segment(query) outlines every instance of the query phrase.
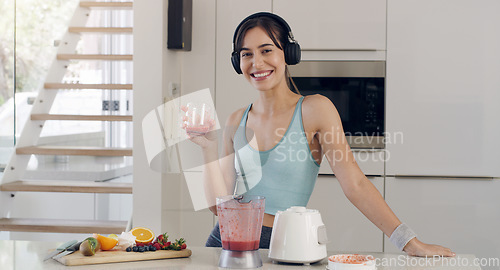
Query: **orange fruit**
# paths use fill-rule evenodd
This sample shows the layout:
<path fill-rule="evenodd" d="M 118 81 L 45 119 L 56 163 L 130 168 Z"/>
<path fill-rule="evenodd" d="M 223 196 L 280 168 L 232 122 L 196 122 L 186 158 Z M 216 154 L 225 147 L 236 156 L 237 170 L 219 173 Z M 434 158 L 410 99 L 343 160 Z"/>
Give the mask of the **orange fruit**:
<path fill-rule="evenodd" d="M 140 243 L 147 244 L 151 243 L 154 240 L 155 236 L 155 235 L 150 229 L 142 227 L 135 227 L 130 231 L 136 238 L 136 243 Z"/>
<path fill-rule="evenodd" d="M 115 247 L 118 242 L 118 239 L 116 239 L 104 236 L 98 234 L 97 237 L 97 239 L 101 246 L 101 250 L 105 251 L 108 250 L 113 249 L 111 248 Z"/>

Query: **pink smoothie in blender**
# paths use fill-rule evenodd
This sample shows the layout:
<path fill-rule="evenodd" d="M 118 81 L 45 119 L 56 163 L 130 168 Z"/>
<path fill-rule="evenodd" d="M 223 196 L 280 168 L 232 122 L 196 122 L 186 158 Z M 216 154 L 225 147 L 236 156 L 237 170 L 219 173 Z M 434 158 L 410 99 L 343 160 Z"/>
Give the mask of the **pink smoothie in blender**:
<path fill-rule="evenodd" d="M 258 251 L 265 207 L 265 198 L 261 196 L 244 195 L 238 196 L 226 196 L 217 198 L 217 210 L 223 251 L 218 265 L 222 267 L 239 268 L 245 268 L 260 267 L 257 264 L 263 265 Z M 242 262 L 245 260 L 240 259 L 248 257 L 248 264 Z M 235 262 L 244 265 L 234 265 Z M 239 258 L 236 260 L 231 260 L 234 258 Z"/>

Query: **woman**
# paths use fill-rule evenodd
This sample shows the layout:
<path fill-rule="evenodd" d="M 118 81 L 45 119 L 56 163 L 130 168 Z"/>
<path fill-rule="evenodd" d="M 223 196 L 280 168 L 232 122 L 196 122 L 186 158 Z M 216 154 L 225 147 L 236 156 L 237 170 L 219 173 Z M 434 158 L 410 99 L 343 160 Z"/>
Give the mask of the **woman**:
<path fill-rule="evenodd" d="M 201 146 L 206 165 L 204 169 L 205 192 L 212 211 L 216 215 L 215 198 L 233 193 L 235 189 L 242 190 L 241 184 L 235 187 L 238 174 L 254 185 L 247 189 L 247 193 L 266 196 L 266 208 L 261 239 L 261 248 L 268 248 L 275 212 L 296 205 L 306 206 L 313 189 L 323 155 L 326 157 L 346 196 L 365 216 L 387 235 L 396 246 L 410 255 L 421 256 L 439 255 L 454 256 L 450 249 L 441 246 L 425 244 L 418 240 L 409 227 L 401 223 L 386 203 L 381 195 L 359 168 L 347 144 L 338 112 L 329 99 L 320 95 L 315 95 L 304 97 L 297 91 L 289 77 L 287 64 L 297 64 L 300 60 L 300 48 L 294 40 L 288 25 L 283 19 L 276 15 L 264 12 L 250 15 L 237 27 L 233 41 L 234 50 L 232 56 L 233 66 L 238 73 L 242 74 L 259 93 L 258 99 L 248 107 L 237 110 L 227 120 L 223 138 L 224 158 L 218 160 L 217 142 L 211 132 L 204 136 L 191 135 L 191 140 Z M 221 246 L 218 224 L 207 239 L 207 246 Z M 307 158 L 299 159 L 297 153 L 307 153 Z M 253 137 L 248 134 L 249 130 L 253 131 Z"/>

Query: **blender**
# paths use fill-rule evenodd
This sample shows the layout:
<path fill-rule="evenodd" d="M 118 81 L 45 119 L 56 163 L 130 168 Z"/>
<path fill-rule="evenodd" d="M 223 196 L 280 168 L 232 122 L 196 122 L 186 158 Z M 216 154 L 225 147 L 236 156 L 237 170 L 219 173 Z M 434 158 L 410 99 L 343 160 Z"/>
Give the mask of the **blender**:
<path fill-rule="evenodd" d="M 262 267 L 262 260 L 258 251 L 259 247 L 261 233 L 265 207 L 265 198 L 262 196 L 248 195 L 230 195 L 217 198 L 217 210 L 219 221 L 219 226 L 222 244 L 222 249 L 219 261 L 219 267 L 226 268 L 237 268 L 241 269 L 254 268 Z"/>

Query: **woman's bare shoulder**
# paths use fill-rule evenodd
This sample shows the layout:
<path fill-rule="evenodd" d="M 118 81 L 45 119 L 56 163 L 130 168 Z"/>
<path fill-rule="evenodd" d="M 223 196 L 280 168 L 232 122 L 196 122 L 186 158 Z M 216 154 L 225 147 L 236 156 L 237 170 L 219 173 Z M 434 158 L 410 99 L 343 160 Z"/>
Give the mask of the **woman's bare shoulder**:
<path fill-rule="evenodd" d="M 316 94 L 314 95 L 306 96 L 304 99 L 302 109 L 304 121 L 306 121 L 314 126 L 318 128 L 323 125 L 328 124 L 340 124 L 340 117 L 336 108 L 330 99 L 322 95 Z"/>
<path fill-rule="evenodd" d="M 315 95 L 304 96 L 303 107 L 303 111 L 306 110 L 311 112 L 318 113 L 332 111 L 337 111 L 334 105 L 331 101 L 331 100 L 324 96 L 319 94 L 315 94 Z"/>

